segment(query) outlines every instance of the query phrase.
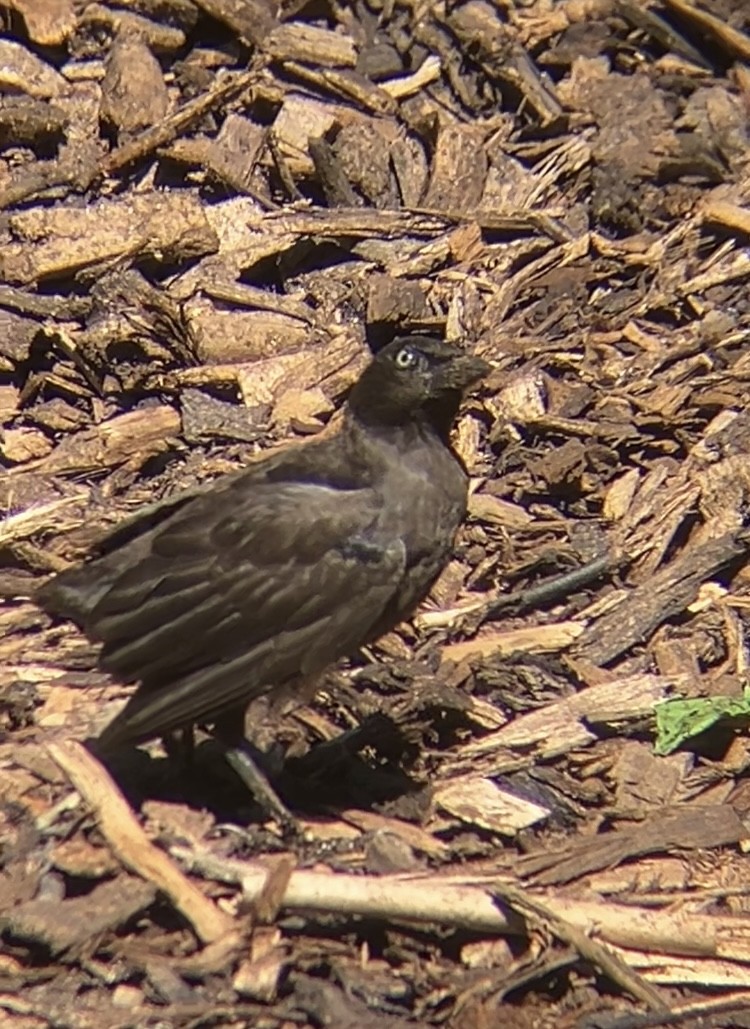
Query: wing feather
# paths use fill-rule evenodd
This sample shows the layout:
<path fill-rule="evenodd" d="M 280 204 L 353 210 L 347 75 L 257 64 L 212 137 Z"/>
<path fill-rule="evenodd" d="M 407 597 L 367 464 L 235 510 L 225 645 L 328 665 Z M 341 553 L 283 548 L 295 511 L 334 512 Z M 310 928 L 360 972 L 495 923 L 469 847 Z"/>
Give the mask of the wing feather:
<path fill-rule="evenodd" d="M 245 491 L 197 498 L 154 530 L 149 541 L 138 540 L 140 560 L 132 567 L 118 550 L 89 565 L 92 575 L 110 575 L 112 582 L 87 615 L 87 631 L 103 642 L 102 665 L 121 678 L 141 681 L 139 690 L 104 735 L 103 742 L 139 741 L 197 721 L 208 721 L 299 674 L 313 674 L 364 643 L 396 593 L 407 561 L 403 541 L 378 534 L 379 499 L 372 489 L 343 490 L 321 485 L 255 482 Z"/>

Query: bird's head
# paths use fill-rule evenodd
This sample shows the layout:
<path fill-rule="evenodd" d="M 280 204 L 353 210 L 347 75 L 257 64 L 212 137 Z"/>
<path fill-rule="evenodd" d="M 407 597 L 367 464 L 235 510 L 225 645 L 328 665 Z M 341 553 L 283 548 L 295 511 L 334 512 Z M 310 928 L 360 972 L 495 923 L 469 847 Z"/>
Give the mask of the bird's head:
<path fill-rule="evenodd" d="M 441 435 L 447 437 L 456 415 L 463 395 L 475 383 L 488 374 L 491 367 L 486 361 L 465 353 L 458 347 L 429 337 L 409 336 L 397 338 L 380 350 L 362 374 L 350 393 L 348 408 L 357 419 L 369 425 L 397 425 L 420 420 L 430 422 Z"/>

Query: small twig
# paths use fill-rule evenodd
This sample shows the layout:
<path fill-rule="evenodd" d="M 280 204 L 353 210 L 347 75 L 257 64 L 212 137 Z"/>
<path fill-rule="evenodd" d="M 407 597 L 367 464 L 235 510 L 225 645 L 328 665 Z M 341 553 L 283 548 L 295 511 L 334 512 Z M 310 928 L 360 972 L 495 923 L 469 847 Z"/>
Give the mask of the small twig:
<path fill-rule="evenodd" d="M 576 948 L 579 954 L 596 966 L 625 991 L 644 1003 L 653 1011 L 666 1011 L 670 1008 L 658 991 L 630 968 L 625 962 L 591 937 L 552 911 L 544 902 L 514 886 L 501 883 L 495 886 L 493 892 L 527 921 L 531 918 L 543 921 L 554 935 L 563 942 Z"/>
<path fill-rule="evenodd" d="M 213 88 L 189 101 L 168 117 L 142 132 L 135 138 L 113 150 L 99 165 L 99 172 L 104 175 L 111 175 L 170 142 L 206 115 L 233 99 L 256 82 L 261 68 L 257 65 L 246 72 L 222 77 Z"/>
<path fill-rule="evenodd" d="M 198 937 L 205 943 L 211 943 L 237 930 L 233 920 L 221 911 L 190 882 L 169 857 L 150 842 L 123 796 L 102 765 L 80 744 L 74 741 L 49 744 L 49 752 L 66 774 L 75 788 L 90 806 L 97 819 L 98 825 L 114 853 L 124 866 L 152 883 L 167 896 L 193 927 Z"/>
<path fill-rule="evenodd" d="M 375 876 L 293 869 L 282 898 L 274 898 L 280 908 L 289 911 L 313 911 L 381 919 L 390 922 L 420 922 L 478 931 L 495 935 L 522 935 L 528 932 L 523 914 L 495 898 L 507 888 L 496 875 L 456 876 L 413 874 Z M 548 893 L 539 900 L 524 893 L 537 918 L 540 911 L 559 920 L 553 929 L 562 939 L 563 926 L 580 934 L 574 941 L 580 952 L 591 934 L 606 944 L 607 951 L 588 951 L 586 955 L 609 972 L 611 966 L 606 964 L 610 946 L 638 952 L 683 956 L 690 958 L 689 976 L 695 976 L 697 960 L 721 961 L 738 974 L 746 969 L 746 921 L 739 917 L 663 911 L 631 907 L 603 900 L 580 899 L 561 893 Z M 262 894 L 271 870 L 265 863 L 218 856 L 204 846 L 174 845 L 169 852 L 187 870 L 206 879 L 241 886 L 245 901 L 251 904 Z M 662 1001 L 654 994 L 646 1000 L 652 1006 Z"/>
<path fill-rule="evenodd" d="M 633 0 L 615 0 L 615 9 L 618 15 L 637 28 L 656 40 L 668 50 L 671 50 L 693 62 L 699 67 L 709 70 L 711 66 L 700 52 L 681 34 L 677 32 L 673 26 L 655 12 L 647 9 Z M 705 23 L 700 26 L 705 31 L 706 27 Z"/>
<path fill-rule="evenodd" d="M 635 1014 L 629 1013 L 613 1019 L 610 1012 L 606 1020 L 607 1029 L 653 1029 L 660 1026 L 673 1026 L 699 1019 L 712 1019 L 735 1011 L 746 1012 L 750 1007 L 750 993 L 742 991 L 724 997 L 705 999 L 673 1007 L 666 1010 L 644 1014 Z M 581 1025 L 593 1029 L 599 1024 L 595 1014 L 589 1019 L 585 1019 Z"/>
<path fill-rule="evenodd" d="M 266 138 L 267 146 L 284 189 L 290 201 L 294 202 L 303 201 L 304 197 L 297 187 L 285 158 L 281 151 L 273 131 L 268 131 Z"/>
<path fill-rule="evenodd" d="M 318 178 L 322 186 L 328 205 L 332 207 L 354 207 L 363 206 L 363 202 L 351 185 L 333 148 L 325 139 L 321 138 L 308 138 L 308 150 L 315 167 Z"/>
<path fill-rule="evenodd" d="M 6 188 L 0 191 L 0 210 L 14 206 L 52 188 L 65 187 L 85 192 L 98 177 L 113 175 L 134 162 L 140 160 L 171 142 L 206 115 L 232 100 L 257 81 L 261 66 L 260 62 L 246 72 L 225 75 L 216 85 L 205 93 L 187 102 L 171 115 L 145 130 L 133 139 L 115 149 L 99 162 L 93 161 L 83 164 L 67 159 L 36 166 L 30 171 L 23 170 Z"/>
<path fill-rule="evenodd" d="M 432 883 L 401 878 L 294 870 L 290 874 L 283 897 L 277 904 L 287 909 L 309 909 L 340 914 L 442 924 L 501 934 L 521 934 L 525 932 L 523 921 L 497 904 L 485 889 L 457 884 Z M 170 848 L 170 853 L 189 871 L 217 881 L 240 884 L 246 900 L 253 903 L 263 894 L 270 869 L 260 864 L 218 857 L 206 849 L 177 845 Z"/>
<path fill-rule="evenodd" d="M 40 833 L 44 834 L 50 831 L 61 815 L 75 810 L 80 806 L 81 798 L 78 793 L 70 793 L 65 796 L 56 804 L 46 811 L 35 820 L 35 827 Z"/>
<path fill-rule="evenodd" d="M 748 547 L 748 531 L 743 527 L 735 527 L 719 536 L 684 548 L 680 554 L 653 574 L 650 579 L 631 590 L 623 603 L 608 611 L 590 625 L 576 645 L 576 656 L 599 666 L 605 666 L 642 641 L 649 639 L 658 627 L 669 620 L 682 614 L 695 598 L 701 586 L 728 567 L 745 561 Z"/>
<path fill-rule="evenodd" d="M 542 608 L 565 599 L 575 590 L 588 586 L 602 577 L 611 575 L 625 563 L 625 556 L 608 553 L 576 569 L 519 592 L 494 599 L 480 609 L 470 612 L 465 618 L 463 627 L 465 632 L 475 632 L 485 621 L 495 619 L 512 610 L 515 615 Z"/>

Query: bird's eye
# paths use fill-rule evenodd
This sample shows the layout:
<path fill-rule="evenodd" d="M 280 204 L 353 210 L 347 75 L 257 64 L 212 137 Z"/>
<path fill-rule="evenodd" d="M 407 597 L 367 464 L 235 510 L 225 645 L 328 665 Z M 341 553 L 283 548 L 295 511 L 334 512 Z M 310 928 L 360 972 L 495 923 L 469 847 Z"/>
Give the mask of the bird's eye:
<path fill-rule="evenodd" d="M 418 355 L 412 348 L 407 346 L 399 350 L 396 354 L 394 360 L 397 367 L 402 370 L 406 370 L 415 367 L 418 362 Z"/>

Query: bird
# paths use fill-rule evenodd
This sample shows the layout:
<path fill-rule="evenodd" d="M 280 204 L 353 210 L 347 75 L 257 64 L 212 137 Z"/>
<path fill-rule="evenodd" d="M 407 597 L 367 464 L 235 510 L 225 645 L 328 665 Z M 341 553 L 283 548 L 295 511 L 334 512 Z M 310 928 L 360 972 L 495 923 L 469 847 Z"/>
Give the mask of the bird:
<path fill-rule="evenodd" d="M 408 617 L 423 600 L 447 562 L 467 508 L 468 474 L 450 439 L 463 396 L 490 372 L 490 364 L 452 344 L 423 335 L 395 338 L 374 356 L 351 388 L 337 431 L 290 445 L 203 486 L 174 495 L 134 514 L 96 544 L 84 561 L 55 575 L 39 588 L 34 599 L 48 614 L 73 621 L 99 647 L 99 667 L 120 681 L 137 684 L 135 692 L 94 742 L 98 755 L 206 725 L 225 749 L 225 754 L 262 803 L 285 819 L 289 814 L 246 749 L 245 715 L 253 699 L 280 691 L 302 690 L 337 662 L 378 639 Z"/>

